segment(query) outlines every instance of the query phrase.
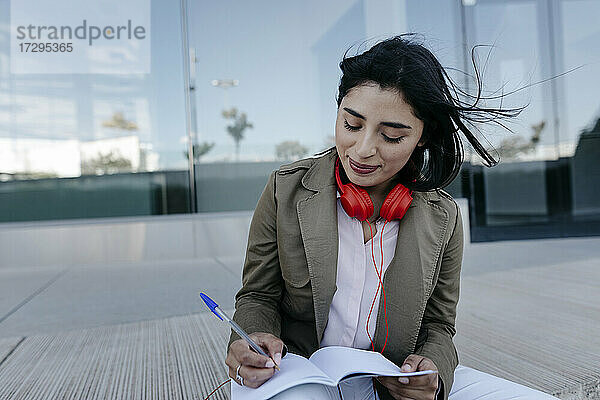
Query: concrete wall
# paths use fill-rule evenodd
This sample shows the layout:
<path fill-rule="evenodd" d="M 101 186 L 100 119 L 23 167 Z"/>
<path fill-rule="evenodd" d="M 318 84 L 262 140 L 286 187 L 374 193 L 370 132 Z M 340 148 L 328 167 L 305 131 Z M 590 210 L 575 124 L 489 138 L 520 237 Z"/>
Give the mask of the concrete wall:
<path fill-rule="evenodd" d="M 460 209 L 463 223 L 463 229 L 464 243 L 465 247 L 469 245 L 471 241 L 470 230 L 469 207 L 468 203 L 468 199 L 464 198 L 457 198 L 456 201 Z"/>
<path fill-rule="evenodd" d="M 190 214 L 159 216 L 25 223 L 10 223 L 0 224 L 0 268 L 10 268 L 58 265 L 62 266 L 186 259 L 201 259 L 217 257 L 242 257 L 246 250 L 248 230 L 252 214 L 251 210 L 238 212 Z M 457 199 L 462 212 L 466 243 L 470 242 L 467 199 Z"/>
<path fill-rule="evenodd" d="M 204 258 L 241 255 L 245 252 L 248 230 L 252 212 L 240 212 L 166 216 L 157 216 L 126 218 L 116 218 L 54 223 L 24 223 L 0 224 L 0 268 L 8 267 L 91 264 L 123 262 L 137 262 L 163 260 Z"/>

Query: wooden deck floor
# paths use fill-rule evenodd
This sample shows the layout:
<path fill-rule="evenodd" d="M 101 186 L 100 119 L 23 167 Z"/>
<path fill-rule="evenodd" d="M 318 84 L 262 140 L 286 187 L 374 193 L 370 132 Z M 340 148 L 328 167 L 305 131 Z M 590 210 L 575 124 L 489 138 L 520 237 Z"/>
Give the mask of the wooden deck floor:
<path fill-rule="evenodd" d="M 463 278 L 456 326 L 457 332 L 455 343 L 459 352 L 460 363 L 552 394 L 562 399 L 600 399 L 600 265 L 581 263 L 574 272 L 572 263 L 566 264 L 518 269 L 489 273 L 482 276 Z"/>
<path fill-rule="evenodd" d="M 572 264 L 525 268 L 487 273 L 463 278 L 458 313 L 456 342 L 461 364 L 518 382 L 554 395 L 562 399 L 600 399 L 600 265 L 586 263 L 574 270 Z M 223 362 L 228 328 L 209 313 L 184 316 L 53 334 L 0 339 L 0 399 L 202 399 L 228 376 Z M 229 384 L 210 399 L 229 399 Z"/>
<path fill-rule="evenodd" d="M 17 338 L 0 342 L 0 350 L 21 342 L 0 366 L 0 399 L 201 399 L 218 383 L 228 378 L 223 362 L 228 330 L 223 324 L 218 324 L 209 314 L 194 315 L 101 328 L 88 329 L 68 332 L 60 335 L 33 336 L 21 341 Z M 210 399 L 228 399 L 229 385 Z"/>

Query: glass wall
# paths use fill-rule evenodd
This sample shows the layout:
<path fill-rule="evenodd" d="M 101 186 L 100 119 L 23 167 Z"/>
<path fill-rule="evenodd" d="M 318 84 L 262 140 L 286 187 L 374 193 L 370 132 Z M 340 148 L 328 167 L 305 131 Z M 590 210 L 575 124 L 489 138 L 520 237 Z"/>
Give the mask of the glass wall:
<path fill-rule="evenodd" d="M 484 226 L 504 226 L 518 224 L 528 224 L 548 221 L 548 200 L 546 196 L 546 165 L 544 160 L 557 158 L 554 133 L 555 125 L 551 104 L 546 99 L 550 98 L 549 84 L 529 86 L 550 76 L 548 51 L 549 47 L 546 20 L 539 15 L 544 12 L 540 1 L 480 1 L 470 6 L 465 6 L 466 37 L 470 47 L 483 42 L 492 46 L 480 51 L 483 79 L 490 95 L 495 90 L 502 88 L 498 95 L 526 88 L 503 98 L 503 107 L 516 107 L 528 104 L 515 123 L 509 123 L 512 133 L 497 125 L 487 124 L 481 127 L 502 161 L 497 167 L 476 169 L 482 173 L 482 203 L 477 205 L 484 209 L 484 219 L 475 219 L 476 224 Z M 478 160 L 474 157 L 469 161 L 477 166 Z M 494 106 L 499 106 L 499 102 L 495 102 Z"/>
<path fill-rule="evenodd" d="M 493 44 L 491 61 L 487 66 L 485 80 L 493 88 L 502 88 L 504 93 L 519 90 L 506 98 L 505 106 L 528 105 L 511 128 L 514 133 L 483 127 L 501 159 L 500 164 L 492 168 L 483 168 L 475 158 L 465 166 L 470 180 L 471 232 L 474 240 L 583 235 L 600 232 L 599 169 L 593 160 L 600 155 L 600 145 L 597 132 L 600 115 L 598 101 L 594 100 L 600 69 L 597 41 L 600 37 L 600 30 L 591 17 L 600 13 L 599 3 L 594 1 L 479 0 L 463 3 L 466 38 L 470 47 L 480 43 Z"/>
<path fill-rule="evenodd" d="M 98 73 L 74 74 L 15 74 L 10 72 L 10 1 L 0 0 L 0 222 L 181 213 L 190 211 L 188 165 L 186 152 L 188 145 L 186 124 L 181 9 L 170 2 L 155 0 L 151 2 L 151 62 L 149 74 L 102 74 Z M 115 62 L 126 54 L 110 53 Z"/>
<path fill-rule="evenodd" d="M 569 199 L 572 205 L 573 219 L 580 221 L 600 220 L 600 192 L 598 188 L 600 181 L 600 165 L 597 160 L 600 155 L 600 100 L 597 95 L 600 85 L 600 26 L 595 22 L 600 14 L 600 2 L 591 0 L 562 1 L 557 8 L 557 35 L 556 40 L 562 56 L 558 60 L 559 69 L 568 69 L 582 67 L 574 73 L 567 75 L 564 80 L 564 90 L 561 97 L 561 104 L 564 108 L 564 129 L 560 132 L 568 140 L 575 144 L 569 177 L 571 182 L 571 195 Z"/>
<path fill-rule="evenodd" d="M 337 107 L 335 102 L 340 75 L 339 64 L 345 51 L 351 47 L 350 55 L 365 50 L 378 41 L 402 32 L 419 32 L 421 40 L 435 51 L 444 65 L 455 66 L 461 63 L 460 8 L 455 0 L 403 1 L 309 1 L 300 2 L 273 2 L 189 2 L 189 38 L 192 57 L 192 103 L 195 109 L 192 125 L 194 141 L 198 150 L 196 168 L 198 211 L 253 209 L 270 171 L 283 163 L 314 154 L 333 145 Z"/>
<path fill-rule="evenodd" d="M 456 197 L 469 198 L 472 240 L 600 234 L 599 165 L 594 161 L 600 154 L 600 109 L 594 95 L 600 79 L 600 31 L 594 17 L 600 14 L 600 2 L 593 0 L 439 0 L 409 1 L 385 0 L 277 2 L 271 0 L 218 2 L 188 1 L 183 10 L 178 2 L 152 0 L 151 74 L 110 75 L 94 74 L 50 75 L 17 75 L 9 73 L 9 0 L 0 0 L 0 222 L 200 212 L 221 212 L 253 209 L 270 172 L 285 163 L 314 154 L 333 145 L 339 64 L 347 48 L 353 55 L 394 34 L 417 31 L 419 40 L 435 53 L 454 81 L 471 94 L 476 91 L 471 55 L 473 47 L 487 96 L 511 94 L 503 98 L 502 107 L 529 106 L 507 126 L 514 132 L 489 124 L 479 127 L 502 162 L 494 168 L 485 168 L 469 148 L 460 176 L 446 189 Z M 187 153 L 193 147 L 192 164 Z"/>

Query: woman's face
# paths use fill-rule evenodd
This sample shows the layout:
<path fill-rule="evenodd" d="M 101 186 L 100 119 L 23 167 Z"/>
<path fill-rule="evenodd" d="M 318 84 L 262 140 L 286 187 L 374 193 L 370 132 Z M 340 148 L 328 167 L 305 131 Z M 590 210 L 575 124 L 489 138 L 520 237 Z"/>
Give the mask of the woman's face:
<path fill-rule="evenodd" d="M 356 86 L 347 92 L 338 109 L 335 132 L 336 148 L 345 172 L 351 182 L 357 185 L 373 189 L 386 188 L 390 181 L 406 164 L 416 146 L 421 146 L 420 140 L 423 129 L 423 122 L 416 118 L 412 111 L 412 107 L 403 100 L 402 96 L 390 90 L 382 90 L 378 84 Z"/>

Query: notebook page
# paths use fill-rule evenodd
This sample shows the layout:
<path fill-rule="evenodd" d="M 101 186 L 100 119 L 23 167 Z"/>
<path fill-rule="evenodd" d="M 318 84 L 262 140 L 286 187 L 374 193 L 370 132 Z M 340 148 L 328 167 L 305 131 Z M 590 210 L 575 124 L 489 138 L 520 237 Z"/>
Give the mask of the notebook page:
<path fill-rule="evenodd" d="M 349 375 L 358 374 L 373 376 L 407 376 L 422 375 L 435 372 L 433 371 L 401 372 L 399 367 L 377 352 L 338 346 L 329 346 L 317 350 L 309 359 L 312 363 L 324 372 L 336 383 L 340 381 L 345 377 Z"/>
<path fill-rule="evenodd" d="M 271 397 L 279 393 L 288 388 L 305 383 L 319 383 L 331 386 L 337 385 L 318 368 L 305 358 L 288 352 L 282 360 L 280 366 L 280 371 L 276 371 L 272 378 L 256 389 L 241 386 L 235 382 L 231 382 L 231 400 L 263 400 Z"/>

